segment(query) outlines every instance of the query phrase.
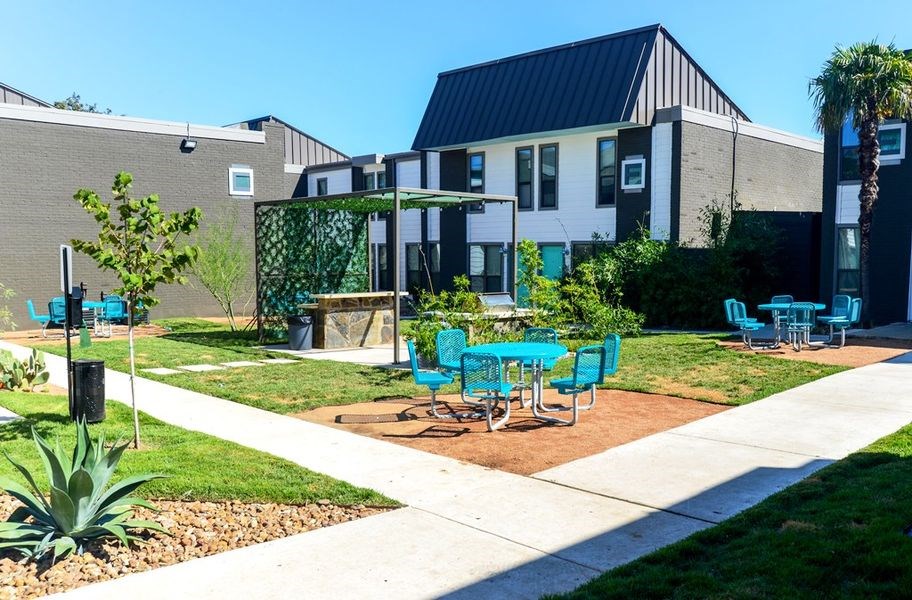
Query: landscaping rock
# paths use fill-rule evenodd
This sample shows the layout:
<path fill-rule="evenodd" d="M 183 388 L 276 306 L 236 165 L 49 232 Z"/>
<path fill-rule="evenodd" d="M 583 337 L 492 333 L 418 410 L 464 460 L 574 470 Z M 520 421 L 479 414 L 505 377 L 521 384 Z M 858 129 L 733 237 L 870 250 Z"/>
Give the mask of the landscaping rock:
<path fill-rule="evenodd" d="M 65 591 L 93 583 L 280 538 L 314 529 L 357 519 L 389 510 L 385 508 L 336 506 L 326 501 L 301 506 L 264 503 L 246 503 L 235 501 L 215 502 L 152 500 L 162 512 L 156 514 L 141 508 L 135 512 L 138 519 L 155 519 L 171 531 L 171 537 L 160 534 L 145 535 L 146 541 L 142 545 L 126 548 L 116 541 L 92 542 L 82 556 L 73 555 L 52 565 L 49 555 L 40 561 L 23 563 L 19 554 L 0 550 L 0 600 L 20 600 Z M 20 503 L 9 496 L 0 494 L 0 520 L 5 520 Z"/>

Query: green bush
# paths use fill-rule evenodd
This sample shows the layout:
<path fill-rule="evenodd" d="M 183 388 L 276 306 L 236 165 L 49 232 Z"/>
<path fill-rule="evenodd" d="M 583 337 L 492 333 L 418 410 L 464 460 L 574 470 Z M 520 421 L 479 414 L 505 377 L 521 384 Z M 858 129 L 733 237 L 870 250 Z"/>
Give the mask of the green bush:
<path fill-rule="evenodd" d="M 7 329 L 14 329 L 16 326 L 12 319 L 12 312 L 6 304 L 5 301 L 15 297 L 15 292 L 9 288 L 0 283 L 0 332 L 1 332 Z"/>

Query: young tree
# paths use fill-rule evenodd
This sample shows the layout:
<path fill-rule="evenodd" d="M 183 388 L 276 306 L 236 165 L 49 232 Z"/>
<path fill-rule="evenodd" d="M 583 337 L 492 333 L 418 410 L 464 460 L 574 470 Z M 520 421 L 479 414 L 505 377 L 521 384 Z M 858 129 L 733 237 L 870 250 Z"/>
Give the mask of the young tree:
<path fill-rule="evenodd" d="M 101 269 L 115 271 L 123 286 L 116 290 L 127 302 L 131 398 L 134 424 L 134 448 L 140 448 L 140 435 L 134 388 L 135 362 L 133 330 L 135 309 L 140 303 L 148 309 L 160 302 L 153 294 L 158 283 L 187 283 L 181 273 L 193 266 L 200 249 L 193 245 L 177 246 L 180 236 L 189 234 L 198 228 L 202 214 L 199 208 L 192 208 L 182 213 L 165 214 L 159 206 L 159 196 L 155 194 L 142 198 L 129 197 L 133 177 L 130 173 L 120 172 L 115 176 L 112 188 L 114 205 L 104 202 L 96 192 L 86 189 L 79 189 L 73 197 L 101 225 L 97 241 L 71 240 L 74 249 L 92 257 Z"/>
<path fill-rule="evenodd" d="M 859 141 L 858 159 L 861 179 L 859 228 L 860 234 L 860 288 L 865 314 L 870 308 L 869 268 L 872 218 L 878 197 L 878 174 L 880 149 L 878 139 L 879 127 L 885 118 L 912 119 L 912 60 L 906 52 L 897 49 L 893 44 L 886 45 L 875 42 L 859 43 L 846 48 L 837 47 L 825 64 L 820 75 L 810 81 L 809 90 L 815 106 L 817 128 L 824 133 L 839 132 L 848 119 L 858 133 Z"/>
<path fill-rule="evenodd" d="M 192 270 L 193 275 L 214 298 L 225 313 L 232 331 L 237 331 L 233 303 L 249 289 L 249 277 L 252 254 L 248 243 L 236 234 L 238 213 L 234 208 L 227 210 L 221 220 L 209 226 L 199 237 L 200 254 Z"/>

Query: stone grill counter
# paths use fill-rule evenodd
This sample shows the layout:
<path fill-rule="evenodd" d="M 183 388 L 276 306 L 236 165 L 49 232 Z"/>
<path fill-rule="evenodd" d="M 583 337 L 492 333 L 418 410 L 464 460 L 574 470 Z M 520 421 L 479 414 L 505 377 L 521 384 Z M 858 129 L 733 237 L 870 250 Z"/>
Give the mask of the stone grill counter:
<path fill-rule="evenodd" d="M 393 343 L 393 292 L 371 292 L 369 293 L 312 294 L 315 304 L 306 305 L 314 313 L 314 347 L 325 349 L 353 348 Z"/>

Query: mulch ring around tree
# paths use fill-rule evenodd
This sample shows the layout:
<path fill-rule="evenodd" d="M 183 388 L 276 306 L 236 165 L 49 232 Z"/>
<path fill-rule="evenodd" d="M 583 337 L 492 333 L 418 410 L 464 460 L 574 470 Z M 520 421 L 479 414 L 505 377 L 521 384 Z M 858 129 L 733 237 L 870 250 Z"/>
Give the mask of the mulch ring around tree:
<path fill-rule="evenodd" d="M 22 562 L 20 554 L 9 551 L 0 551 L 0 600 L 15 600 L 38 597 L 193 559 L 276 539 L 381 513 L 391 509 L 362 506 L 336 506 L 327 501 L 299 506 L 262 503 L 168 501 L 152 501 L 162 511 L 156 514 L 144 509 L 136 510 L 137 518 L 156 519 L 174 535 L 151 534 L 142 545 L 126 548 L 116 541 L 90 543 L 83 555 L 71 555 L 53 565 L 49 555 L 37 562 Z M 0 520 L 5 520 L 19 503 L 10 496 L 0 494 Z"/>
<path fill-rule="evenodd" d="M 726 410 L 727 406 L 668 396 L 613 390 L 598 390 L 595 409 L 580 412 L 578 423 L 573 426 L 548 424 L 534 419 L 530 409 L 520 409 L 518 401 L 513 401 L 509 424 L 494 432 L 488 432 L 484 419 L 437 419 L 430 414 L 429 397 L 395 399 L 341 406 L 322 407 L 295 416 L 302 419 L 460 460 L 514 473 L 528 475 L 583 457 Z M 466 412 L 468 408 L 460 404 L 459 395 L 442 395 L 437 398 L 445 403 L 440 412 Z M 552 390 L 546 390 L 546 403 L 559 403 L 568 401 Z M 559 413 L 565 419 L 571 413 Z M 580 400 L 588 403 L 588 395 Z"/>

